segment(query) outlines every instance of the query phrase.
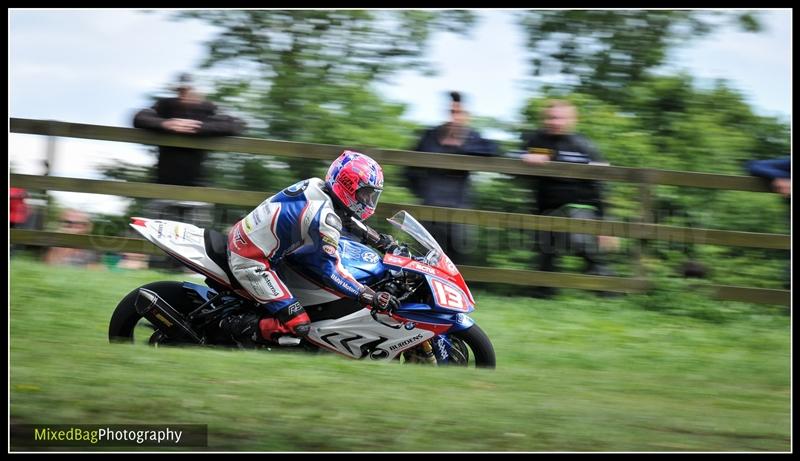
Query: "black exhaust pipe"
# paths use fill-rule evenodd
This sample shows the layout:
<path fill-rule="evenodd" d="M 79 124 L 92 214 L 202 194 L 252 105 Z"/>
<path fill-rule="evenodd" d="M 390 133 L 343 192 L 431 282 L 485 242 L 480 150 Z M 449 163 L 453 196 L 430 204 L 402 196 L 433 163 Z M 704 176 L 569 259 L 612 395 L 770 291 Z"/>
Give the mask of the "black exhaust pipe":
<path fill-rule="evenodd" d="M 175 309 L 155 292 L 144 288 L 139 288 L 137 296 L 134 303 L 138 313 L 148 319 L 151 323 L 168 336 L 172 338 L 188 337 L 201 344 L 204 342 L 185 320 L 182 314 Z"/>

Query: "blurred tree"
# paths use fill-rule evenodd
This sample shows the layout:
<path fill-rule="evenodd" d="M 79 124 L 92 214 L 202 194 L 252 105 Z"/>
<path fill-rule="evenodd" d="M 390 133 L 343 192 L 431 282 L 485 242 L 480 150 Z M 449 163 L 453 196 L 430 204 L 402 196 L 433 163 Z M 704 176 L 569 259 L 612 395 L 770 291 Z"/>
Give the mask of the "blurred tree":
<path fill-rule="evenodd" d="M 672 48 L 705 35 L 727 22 L 732 22 L 744 31 L 757 32 L 762 27 L 755 13 L 690 10 L 566 10 L 544 11 L 532 10 L 520 13 L 519 23 L 527 35 L 527 43 L 534 75 L 560 74 L 568 78 L 566 85 L 610 102 L 624 105 L 627 95 L 627 87 L 646 78 L 648 73 L 664 63 Z"/>
<path fill-rule="evenodd" d="M 202 68 L 225 70 L 225 77 L 216 81 L 216 98 L 240 109 L 251 116 L 253 130 L 268 137 L 285 140 L 343 144 L 355 143 L 397 147 L 404 145 L 411 134 L 409 124 L 399 122 L 405 106 L 384 102 L 370 85 L 383 80 L 400 70 L 415 69 L 430 73 L 434 70 L 424 57 L 426 46 L 435 31 L 466 33 L 475 20 L 473 13 L 462 11 L 284 10 L 225 10 L 221 11 L 187 11 L 176 14 L 179 19 L 195 18 L 218 27 L 221 32 L 208 42 L 208 54 Z"/>
<path fill-rule="evenodd" d="M 436 71 L 425 58 L 426 47 L 435 31 L 466 34 L 477 18 L 466 11 L 284 10 L 226 10 L 222 11 L 186 11 L 175 14 L 177 19 L 198 19 L 218 27 L 220 32 L 208 42 L 208 53 L 201 67 L 212 75 L 214 90 L 209 98 L 236 109 L 248 122 L 249 132 L 256 136 L 284 140 L 354 146 L 377 146 L 385 148 L 407 148 L 412 142 L 416 126 L 401 119 L 406 105 L 385 101 L 372 86 L 401 70 L 413 69 L 428 73 Z M 253 190 L 275 190 L 292 181 L 325 174 L 327 162 L 300 159 L 265 160 L 264 156 L 234 156 L 213 157 L 209 163 L 214 183 Z M 405 191 L 400 191 L 398 197 L 410 197 Z M 387 168 L 387 177 L 393 173 L 393 168 Z M 385 200 L 392 200 L 388 190 Z"/>
<path fill-rule="evenodd" d="M 212 88 L 207 98 L 229 108 L 248 122 L 248 134 L 258 137 L 358 147 L 408 148 L 417 125 L 401 119 L 406 105 L 385 101 L 371 85 L 398 71 L 412 69 L 433 74 L 433 66 L 425 60 L 425 49 L 435 31 L 466 34 L 477 18 L 466 11 L 283 10 L 232 10 L 200 11 L 177 12 L 173 17 L 180 20 L 197 19 L 218 27 L 218 34 L 210 40 L 198 80 L 210 79 Z M 217 187 L 264 191 L 265 197 L 299 179 L 325 175 L 328 162 L 297 158 L 287 159 L 225 152 L 210 155 L 207 162 L 208 184 Z M 116 179 L 148 181 L 152 172 L 127 164 L 104 167 L 105 176 Z M 229 223 L 247 211 L 240 207 L 220 205 L 216 207 L 218 217 Z M 394 186 L 383 195 L 385 200 L 410 199 L 410 193 Z M 387 166 L 387 180 L 396 169 Z M 332 150 L 331 159 L 338 154 Z"/>

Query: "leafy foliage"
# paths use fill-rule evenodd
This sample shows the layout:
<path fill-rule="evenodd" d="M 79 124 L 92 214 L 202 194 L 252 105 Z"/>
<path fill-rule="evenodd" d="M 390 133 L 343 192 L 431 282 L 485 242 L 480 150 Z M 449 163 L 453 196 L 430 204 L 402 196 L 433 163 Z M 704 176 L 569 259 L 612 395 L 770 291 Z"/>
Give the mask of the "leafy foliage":
<path fill-rule="evenodd" d="M 625 104 L 628 86 L 646 79 L 650 71 L 663 64 L 670 50 L 710 33 L 725 20 L 731 20 L 744 31 L 757 32 L 762 25 L 753 13 L 724 13 L 717 11 L 685 10 L 531 10 L 520 14 L 519 23 L 526 33 L 529 53 L 534 75 L 556 74 L 568 78 L 567 86 L 618 104 Z"/>

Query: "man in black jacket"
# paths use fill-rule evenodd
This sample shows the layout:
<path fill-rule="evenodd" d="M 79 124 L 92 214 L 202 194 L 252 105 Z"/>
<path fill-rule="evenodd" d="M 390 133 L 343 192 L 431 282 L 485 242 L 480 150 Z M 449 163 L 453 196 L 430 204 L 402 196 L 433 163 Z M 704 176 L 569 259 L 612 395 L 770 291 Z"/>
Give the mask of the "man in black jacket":
<path fill-rule="evenodd" d="M 468 126 L 469 115 L 463 106 L 461 94 L 457 92 L 450 92 L 450 120 L 443 124 L 426 130 L 420 138 L 413 151 L 484 156 L 498 156 L 498 148 L 495 142 L 482 138 L 478 132 Z M 472 202 L 469 171 L 411 168 L 407 168 L 406 175 L 409 186 L 413 193 L 422 199 L 424 205 L 451 208 L 472 208 Z M 454 263 L 463 264 L 467 262 L 469 242 L 466 241 L 468 236 L 464 225 L 442 222 L 426 222 L 426 226 L 437 240 Z"/>
<path fill-rule="evenodd" d="M 607 164 L 597 149 L 584 137 L 573 132 L 577 119 L 577 110 L 571 103 L 561 100 L 550 100 L 545 106 L 542 119 L 543 127 L 526 137 L 523 148 L 527 151 L 522 157 L 523 162 L 534 165 L 542 165 L 552 161 L 585 164 Z M 541 177 L 535 182 L 536 196 L 536 213 L 545 215 L 584 219 L 602 219 L 605 211 L 602 184 L 598 181 L 567 178 Z M 586 260 L 585 272 L 594 275 L 613 275 L 612 271 L 603 264 L 600 252 L 601 248 L 611 248 L 617 245 L 617 239 L 612 237 L 539 231 L 537 235 L 538 269 L 544 271 L 557 271 L 556 259 L 559 254 L 577 254 Z M 536 293 L 548 298 L 557 292 L 554 288 L 543 287 Z"/>
<path fill-rule="evenodd" d="M 134 127 L 164 132 L 196 136 L 227 136 L 240 134 L 244 129 L 244 122 L 232 116 L 218 114 L 216 105 L 206 100 L 203 95 L 193 88 L 191 77 L 187 74 L 181 74 L 174 88 L 178 97 L 160 99 L 150 108 L 143 109 L 136 113 L 133 123 Z M 205 181 L 203 167 L 208 152 L 200 149 L 166 146 L 159 146 L 159 154 L 156 169 L 156 183 L 183 186 L 203 186 Z M 156 218 L 181 221 L 203 227 L 212 225 L 212 205 L 202 203 L 168 200 L 151 200 L 145 207 L 145 212 L 148 216 Z M 182 267 L 176 260 L 167 257 L 159 259 L 151 259 L 151 267 L 174 269 Z"/>
<path fill-rule="evenodd" d="M 152 107 L 139 111 L 134 118 L 134 127 L 197 136 L 226 136 L 240 134 L 244 129 L 244 123 L 237 118 L 217 113 L 217 106 L 206 99 L 192 87 L 190 75 L 182 74 L 175 88 L 178 97 L 159 99 Z M 159 146 L 156 183 L 189 186 L 201 186 L 203 178 L 203 163 L 207 155 L 206 151 L 198 149 L 166 146 Z"/>

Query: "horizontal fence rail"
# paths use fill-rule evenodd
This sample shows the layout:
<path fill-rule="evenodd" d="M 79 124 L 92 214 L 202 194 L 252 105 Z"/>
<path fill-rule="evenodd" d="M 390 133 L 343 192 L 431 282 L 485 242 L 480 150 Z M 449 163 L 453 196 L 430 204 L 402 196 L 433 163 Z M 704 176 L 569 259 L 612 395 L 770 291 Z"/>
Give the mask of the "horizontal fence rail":
<path fill-rule="evenodd" d="M 760 192 L 772 192 L 766 181 L 755 177 L 612 166 L 580 165 L 552 162 L 542 166 L 529 165 L 508 157 L 481 157 L 382 149 L 354 145 L 346 147 L 367 153 L 380 163 L 439 169 L 492 172 L 515 175 L 561 177 L 638 183 L 642 197 L 642 216 L 639 222 L 593 220 L 465 209 L 457 209 L 383 202 L 375 217 L 387 217 L 404 208 L 423 221 L 447 222 L 492 228 L 551 231 L 613 236 L 632 239 L 772 249 L 791 249 L 790 235 L 679 227 L 650 223 L 652 187 L 662 185 Z M 240 137 L 204 138 L 153 132 L 148 130 L 27 119 L 11 118 L 9 131 L 16 133 L 195 148 L 199 149 L 330 161 L 339 155 L 344 146 L 281 141 Z M 139 198 L 181 200 L 253 207 L 260 203 L 275 191 L 245 191 L 211 188 L 12 174 L 10 184 L 21 188 L 115 195 Z M 645 293 L 651 286 L 642 271 L 636 278 L 613 277 L 467 266 L 459 266 L 468 281 L 519 285 L 573 288 L 628 293 Z M 144 239 L 11 229 L 11 243 L 37 246 L 61 246 L 91 249 L 99 251 L 163 254 L 153 245 Z M 791 291 L 720 285 L 706 286 L 717 299 L 772 304 L 790 305 Z"/>
<path fill-rule="evenodd" d="M 705 188 L 763 192 L 772 192 L 766 182 L 755 177 L 612 166 L 582 165 L 554 162 L 539 166 L 525 164 L 517 159 L 490 157 L 483 157 L 384 149 L 353 145 L 348 147 L 362 150 L 380 163 L 453 170 L 494 172 L 516 175 L 563 177 Z M 241 137 L 210 138 L 165 134 L 139 129 L 15 118 L 10 118 L 10 131 L 14 133 L 78 138 L 204 149 L 209 150 L 292 157 L 332 161 L 341 152 L 342 146 L 323 144 L 304 143 Z"/>
<path fill-rule="evenodd" d="M 756 233 L 626 222 L 580 219 L 463 209 L 452 209 L 437 207 L 383 202 L 375 215 L 379 218 L 388 217 L 404 208 L 420 220 L 475 225 L 482 227 L 580 233 L 615 236 L 623 238 L 646 239 L 688 243 L 776 249 L 790 249 L 790 236 L 782 234 Z M 256 206 L 269 196 L 268 192 L 241 191 L 225 189 L 154 184 L 117 181 L 52 177 L 12 174 L 11 179 L 12 186 L 26 188 L 117 195 L 141 198 L 170 199 L 247 206 Z"/>
<path fill-rule="evenodd" d="M 611 277 L 561 273 L 468 266 L 458 266 L 466 281 L 475 282 L 500 283 L 514 285 L 559 287 L 625 293 L 641 293 L 649 290 L 650 284 L 647 280 L 635 278 Z M 66 233 L 11 229 L 11 239 L 14 243 L 35 246 L 60 246 L 93 250 L 103 252 L 124 252 L 148 254 L 165 254 L 162 250 L 144 239 L 90 235 L 70 234 Z M 790 292 L 786 290 L 779 290 L 719 285 L 711 285 L 706 288 L 711 290 L 713 296 L 719 299 L 768 304 L 790 305 Z"/>

